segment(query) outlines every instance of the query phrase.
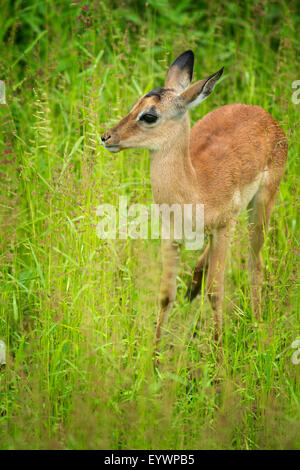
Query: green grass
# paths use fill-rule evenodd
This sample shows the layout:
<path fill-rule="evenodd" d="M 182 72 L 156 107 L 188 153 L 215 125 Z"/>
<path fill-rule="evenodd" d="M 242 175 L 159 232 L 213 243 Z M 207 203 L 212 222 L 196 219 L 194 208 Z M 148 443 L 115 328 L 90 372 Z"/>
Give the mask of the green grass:
<path fill-rule="evenodd" d="M 292 102 L 292 82 L 299 79 L 299 45 L 300 16 L 298 1 L 252 2 L 173 2 L 166 0 L 111 2 L 106 0 L 76 3 L 66 1 L 20 0 L 0 6 L 0 78 L 6 82 L 7 105 L 0 105 L 0 212 L 1 228 L 0 251 L 0 338 L 8 345 L 7 367 L 0 369 L 0 449 L 56 448 L 79 449 L 291 449 L 300 448 L 300 367 L 291 363 L 291 343 L 299 337 L 299 304 L 297 251 L 299 247 L 298 184 L 300 146 L 299 137 L 299 106 Z M 255 328 L 252 320 L 247 273 L 247 214 L 241 216 L 227 264 L 225 300 L 224 360 L 220 363 L 213 340 L 211 311 L 207 301 L 203 296 L 190 305 L 183 296 L 198 253 L 184 251 L 178 282 L 178 296 L 164 335 L 160 369 L 154 370 L 152 360 L 160 269 L 160 244 L 158 240 L 120 240 L 102 241 L 96 236 L 97 206 L 104 202 L 117 205 L 120 195 L 127 195 L 129 202 L 152 202 L 148 152 L 132 150 L 112 156 L 99 145 L 97 136 L 124 116 L 142 93 L 163 85 L 168 64 L 185 49 L 195 50 L 195 78 L 200 79 L 225 66 L 224 74 L 212 96 L 190 114 L 193 123 L 212 109 L 228 103 L 239 102 L 261 105 L 280 122 L 288 137 L 289 153 L 286 173 L 279 192 L 263 254 L 265 265 L 262 322 Z M 199 318 L 198 335 L 192 336 Z"/>

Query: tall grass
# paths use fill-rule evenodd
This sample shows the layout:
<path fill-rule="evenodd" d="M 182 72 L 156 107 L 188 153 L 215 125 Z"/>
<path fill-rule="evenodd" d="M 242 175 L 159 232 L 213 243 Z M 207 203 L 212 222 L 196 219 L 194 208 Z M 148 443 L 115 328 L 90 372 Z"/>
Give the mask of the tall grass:
<path fill-rule="evenodd" d="M 299 335 L 299 304 L 297 259 L 299 224 L 298 214 L 299 106 L 292 101 L 292 82 L 299 79 L 299 42 L 300 16 L 298 1 L 250 2 L 174 2 L 169 0 L 129 1 L 20 1 L 2 3 L 0 15 L 1 29 L 0 79 L 6 81 L 7 105 L 0 105 L 0 169 L 1 259 L 0 337 L 8 347 L 7 366 L 0 371 L 0 448 L 127 449 L 294 449 L 300 446 L 299 367 L 291 362 L 291 344 Z M 195 74 L 198 80 L 225 66 L 224 77 L 211 97 L 191 113 L 192 123 L 217 106 L 235 102 L 261 105 L 281 123 L 290 143 L 286 174 L 282 181 L 263 254 L 266 268 L 263 293 L 263 320 L 255 327 L 251 313 L 247 269 L 247 216 L 242 213 L 227 264 L 225 302 L 224 358 L 220 362 L 213 341 L 210 307 L 203 297 L 188 305 L 183 295 L 198 254 L 184 251 L 178 280 L 179 292 L 164 335 L 160 369 L 154 370 L 152 361 L 160 268 L 159 240 L 98 240 L 96 207 L 103 202 L 118 205 L 120 195 L 127 195 L 129 202 L 152 202 L 148 152 L 133 150 L 112 156 L 99 145 L 98 136 L 124 115 L 142 93 L 163 85 L 168 64 L 185 49 L 193 49 L 196 55 Z"/>

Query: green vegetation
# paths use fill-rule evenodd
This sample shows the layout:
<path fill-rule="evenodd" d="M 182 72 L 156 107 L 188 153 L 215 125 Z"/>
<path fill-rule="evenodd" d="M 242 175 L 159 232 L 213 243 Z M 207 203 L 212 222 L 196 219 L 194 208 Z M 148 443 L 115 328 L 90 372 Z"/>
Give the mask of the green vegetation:
<path fill-rule="evenodd" d="M 300 365 L 293 365 L 291 343 L 299 337 L 299 295 L 297 291 L 298 207 L 299 118 L 300 104 L 292 102 L 292 82 L 299 80 L 300 20 L 299 1 L 210 1 L 132 0 L 124 1 L 18 0 L 2 2 L 0 14 L 0 79 L 5 81 L 7 105 L 0 105 L 0 210 L 1 228 L 0 251 L 0 337 L 7 345 L 7 365 L 0 370 L 0 449 L 295 449 L 300 447 Z M 251 313 L 247 272 L 247 216 L 242 214 L 229 257 L 226 271 L 224 357 L 220 362 L 214 345 L 210 307 L 203 297 L 190 304 L 183 298 L 197 254 L 185 251 L 178 280 L 179 292 L 163 339 L 160 368 L 155 371 L 152 360 L 160 269 L 160 244 L 158 240 L 101 240 L 96 236 L 97 206 L 104 202 L 117 205 L 120 195 L 127 195 L 129 202 L 152 202 L 148 151 L 137 150 L 111 155 L 100 146 L 98 136 L 125 115 L 141 94 L 163 85 L 167 68 L 175 57 L 186 49 L 195 50 L 195 78 L 204 78 L 224 66 L 224 74 L 213 94 L 190 114 L 193 123 L 215 107 L 234 102 L 261 105 L 280 122 L 289 139 L 288 165 L 273 214 L 269 234 L 263 253 L 265 267 L 262 322 L 255 327 Z M 198 334 L 193 334 L 199 319 Z"/>

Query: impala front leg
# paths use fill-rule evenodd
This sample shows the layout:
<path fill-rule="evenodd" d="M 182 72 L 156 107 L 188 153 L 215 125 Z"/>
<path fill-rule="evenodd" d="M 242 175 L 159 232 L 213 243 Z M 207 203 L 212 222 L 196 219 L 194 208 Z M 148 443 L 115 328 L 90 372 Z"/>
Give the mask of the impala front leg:
<path fill-rule="evenodd" d="M 176 294 L 176 280 L 180 259 L 180 251 L 178 243 L 172 240 L 162 240 L 162 252 L 163 270 L 160 288 L 159 303 L 159 311 L 156 329 L 156 339 L 158 343 L 161 336 L 161 330 L 164 324 L 167 320 L 168 314 L 175 300 Z"/>

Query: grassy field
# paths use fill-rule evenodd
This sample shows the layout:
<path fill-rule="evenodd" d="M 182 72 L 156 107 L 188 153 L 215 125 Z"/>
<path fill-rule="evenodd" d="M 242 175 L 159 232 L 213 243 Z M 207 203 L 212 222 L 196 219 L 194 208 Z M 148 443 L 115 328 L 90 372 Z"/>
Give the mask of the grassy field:
<path fill-rule="evenodd" d="M 300 150 L 299 127 L 300 105 L 292 101 L 292 83 L 300 78 L 300 18 L 299 1 L 206 1 L 202 2 L 160 0 L 136 1 L 15 0 L 0 3 L 0 79 L 6 82 L 6 104 L 0 105 L 0 212 L 1 228 L 0 251 L 0 337 L 7 345 L 7 365 L 0 370 L 0 449 L 300 449 L 300 365 L 292 364 L 292 342 L 300 338 L 297 252 L 299 247 L 298 184 Z M 178 54 L 191 48 L 196 56 L 194 77 L 201 79 L 225 66 L 224 74 L 213 94 L 191 113 L 192 124 L 216 107 L 235 102 L 261 105 L 277 119 L 288 136 L 289 152 L 286 172 L 280 188 L 264 250 L 263 320 L 255 327 L 252 319 L 247 272 L 247 216 L 242 213 L 227 262 L 225 298 L 224 360 L 219 362 L 213 340 L 211 308 L 203 297 L 190 304 L 183 298 L 198 253 L 184 251 L 178 281 L 178 296 L 163 338 L 160 369 L 154 369 L 152 360 L 160 270 L 160 240 L 101 240 L 96 236 L 97 208 L 102 202 L 118 205 L 119 197 L 127 195 L 129 203 L 152 203 L 148 151 L 137 150 L 111 155 L 100 146 L 98 136 L 125 115 L 141 94 L 163 85 L 167 68 Z M 198 334 L 193 335 L 199 319 Z"/>

